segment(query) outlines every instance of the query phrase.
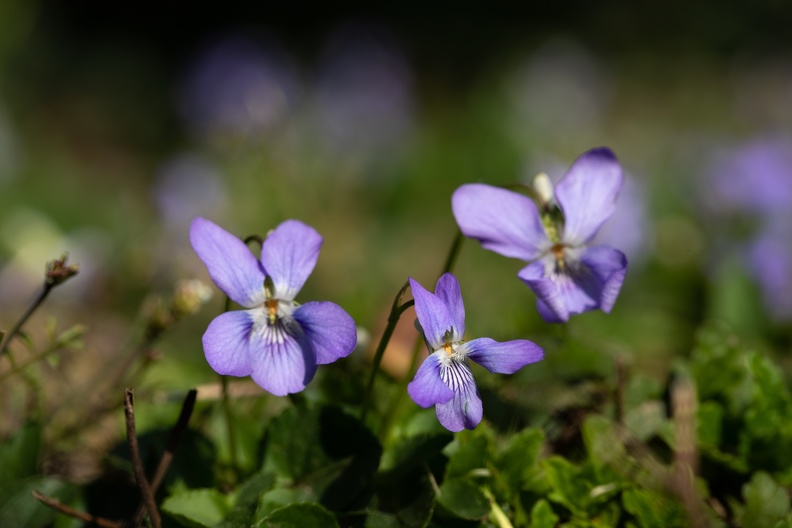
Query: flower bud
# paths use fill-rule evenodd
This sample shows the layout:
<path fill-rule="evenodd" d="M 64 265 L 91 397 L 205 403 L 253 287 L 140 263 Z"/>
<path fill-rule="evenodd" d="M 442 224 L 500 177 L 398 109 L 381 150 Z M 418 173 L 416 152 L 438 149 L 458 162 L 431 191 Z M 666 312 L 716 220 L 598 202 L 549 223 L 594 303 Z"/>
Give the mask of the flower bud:
<path fill-rule="evenodd" d="M 540 173 L 532 180 L 532 187 L 536 194 L 539 201 L 539 205 L 544 208 L 553 203 L 554 199 L 553 188 L 552 183 L 546 173 Z"/>
<path fill-rule="evenodd" d="M 58 285 L 64 282 L 77 274 L 79 270 L 79 265 L 75 264 L 67 265 L 68 254 L 63 254 L 60 259 L 56 259 L 47 263 L 45 274 L 45 281 L 48 286 L 51 287 Z"/>
<path fill-rule="evenodd" d="M 182 280 L 177 283 L 172 302 L 172 310 L 174 315 L 177 319 L 197 312 L 212 296 L 212 289 L 203 281 L 196 279 L 191 279 L 187 280 Z"/>

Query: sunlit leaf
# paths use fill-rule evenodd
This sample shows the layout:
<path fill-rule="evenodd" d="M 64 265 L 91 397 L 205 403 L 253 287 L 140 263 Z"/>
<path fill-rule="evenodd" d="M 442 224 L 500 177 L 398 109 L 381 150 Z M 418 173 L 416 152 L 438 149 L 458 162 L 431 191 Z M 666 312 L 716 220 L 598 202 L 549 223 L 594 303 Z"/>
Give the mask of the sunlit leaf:
<path fill-rule="evenodd" d="M 273 511 L 265 517 L 257 521 L 253 526 L 256 528 L 337 528 L 338 524 L 334 516 L 319 504 L 313 503 L 302 503 L 300 504 L 294 504 L 277 509 Z"/>

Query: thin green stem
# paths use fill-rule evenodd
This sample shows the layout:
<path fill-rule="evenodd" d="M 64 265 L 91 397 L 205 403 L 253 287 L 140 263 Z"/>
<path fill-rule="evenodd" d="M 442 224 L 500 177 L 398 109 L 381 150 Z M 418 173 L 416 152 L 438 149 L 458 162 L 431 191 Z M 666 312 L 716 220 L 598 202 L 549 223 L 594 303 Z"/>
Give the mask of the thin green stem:
<path fill-rule="evenodd" d="M 11 341 L 19 332 L 27 321 L 43 302 L 53 287 L 53 284 L 45 282 L 43 289 L 15 324 L 10 331 L 3 336 L 2 342 L 0 342 L 0 357 L 6 354 Z"/>
<path fill-rule="evenodd" d="M 499 528 L 514 528 L 508 517 L 498 504 L 495 498 L 488 488 L 484 488 L 484 494 L 490 502 L 490 508 L 489 520 L 495 522 Z"/>
<path fill-rule="evenodd" d="M 370 406 L 373 388 L 383 355 L 402 313 L 415 304 L 413 300 L 408 301 L 402 305 L 401 301 L 409 285 L 406 281 L 394 299 L 389 317 L 388 318 L 388 323 L 378 344 L 373 360 L 372 371 L 368 381 L 361 411 L 361 420 L 364 421 Z"/>
<path fill-rule="evenodd" d="M 461 249 L 463 243 L 465 239 L 460 229 L 458 229 L 449 251 L 442 271 L 440 275 L 451 272 L 455 264 Z"/>
<path fill-rule="evenodd" d="M 228 377 L 221 375 L 222 399 L 222 406 L 227 428 L 227 439 L 229 447 L 231 465 L 235 476 L 239 475 L 239 465 L 237 449 L 236 433 L 234 427 L 229 395 L 228 384 Z"/>
<path fill-rule="evenodd" d="M 13 376 L 28 367 L 43 359 L 51 354 L 58 353 L 54 350 L 49 349 L 35 355 L 27 361 L 21 364 L 12 363 L 12 369 L 0 376 L 0 383 Z M 12 356 L 9 352 L 9 360 Z"/>

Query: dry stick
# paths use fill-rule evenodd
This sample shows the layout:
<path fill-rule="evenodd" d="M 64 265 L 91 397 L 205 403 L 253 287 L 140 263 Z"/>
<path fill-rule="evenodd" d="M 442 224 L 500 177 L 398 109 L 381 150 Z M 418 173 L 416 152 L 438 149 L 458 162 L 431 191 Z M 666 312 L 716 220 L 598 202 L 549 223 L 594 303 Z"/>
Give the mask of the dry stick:
<path fill-rule="evenodd" d="M 145 476 L 140 455 L 135 428 L 134 405 L 134 397 L 132 388 L 126 388 L 124 395 L 124 406 L 126 421 L 126 428 L 127 436 L 135 478 L 153 526 L 157 528 L 161 527 L 160 517 L 157 509 L 152 490 Z"/>
<path fill-rule="evenodd" d="M 697 470 L 696 433 L 696 414 L 697 400 L 695 388 L 690 380 L 682 378 L 674 383 L 671 391 L 675 432 L 675 456 L 674 487 L 682 502 L 692 526 L 696 528 L 710 526 L 702 507 L 702 502 L 695 489 L 694 481 Z"/>
<path fill-rule="evenodd" d="M 156 469 L 151 481 L 151 489 L 152 495 L 155 494 L 165 475 L 172 461 L 182 435 L 186 429 L 194 408 L 198 390 L 192 389 L 188 393 L 184 400 L 178 420 L 172 429 L 168 438 L 165 450 Z M 135 526 L 140 526 L 144 518 L 147 507 L 143 501 L 136 512 L 134 523 Z"/>
<path fill-rule="evenodd" d="M 102 528 L 125 528 L 125 523 L 117 521 L 110 520 L 73 509 L 57 500 L 42 493 L 38 490 L 32 490 L 32 496 L 38 501 L 58 512 L 76 519 L 78 519 L 86 523 L 94 524 Z"/>

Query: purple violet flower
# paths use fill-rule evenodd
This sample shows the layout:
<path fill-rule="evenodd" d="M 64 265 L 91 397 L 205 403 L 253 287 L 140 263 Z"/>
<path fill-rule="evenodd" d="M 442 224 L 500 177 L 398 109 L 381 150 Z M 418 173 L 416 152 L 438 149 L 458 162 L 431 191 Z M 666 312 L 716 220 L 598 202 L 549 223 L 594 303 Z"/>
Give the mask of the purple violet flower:
<path fill-rule="evenodd" d="M 317 364 L 327 364 L 349 355 L 356 345 L 356 328 L 353 319 L 339 306 L 330 302 L 310 302 L 300 305 L 293 300 L 314 268 L 323 240 L 314 229 L 296 220 L 286 220 L 269 234 L 262 244 L 260 261 L 256 259 L 244 242 L 210 221 L 199 217 L 193 220 L 190 231 L 190 240 L 193 248 L 206 266 L 213 281 L 230 299 L 247 309 L 222 313 L 212 321 L 203 336 L 203 347 L 208 363 L 218 374 L 243 377 L 250 375 L 259 386 L 278 396 L 302 391 L 314 376 Z"/>
<path fill-rule="evenodd" d="M 501 343 L 488 338 L 480 338 L 469 341 L 462 341 L 465 330 L 465 310 L 458 280 L 452 273 L 446 273 L 438 280 L 434 295 L 413 279 L 409 279 L 414 300 L 417 317 L 430 353 L 408 386 L 408 393 L 417 404 L 425 408 L 435 405 L 438 420 L 447 429 L 454 432 L 475 428 L 482 418 L 482 405 L 472 373 L 467 362 L 468 358 L 494 373 L 511 374 L 528 364 L 540 361 L 545 355 L 540 347 L 528 340 L 515 340 Z"/>
<path fill-rule="evenodd" d="M 546 175 L 536 180 L 545 184 L 537 186 L 542 214 L 531 199 L 523 195 L 504 189 L 483 184 L 466 184 L 457 189 L 452 198 L 453 213 L 463 234 L 480 241 L 483 247 L 505 256 L 530 262 L 517 275 L 536 293 L 538 313 L 548 322 L 566 322 L 570 316 L 596 309 L 609 312 L 615 303 L 626 273 L 627 259 L 623 253 L 609 246 L 588 246 L 605 221 L 612 215 L 623 180 L 621 168 L 614 154 L 605 147 L 591 150 L 581 155 L 553 189 L 548 185 Z"/>

